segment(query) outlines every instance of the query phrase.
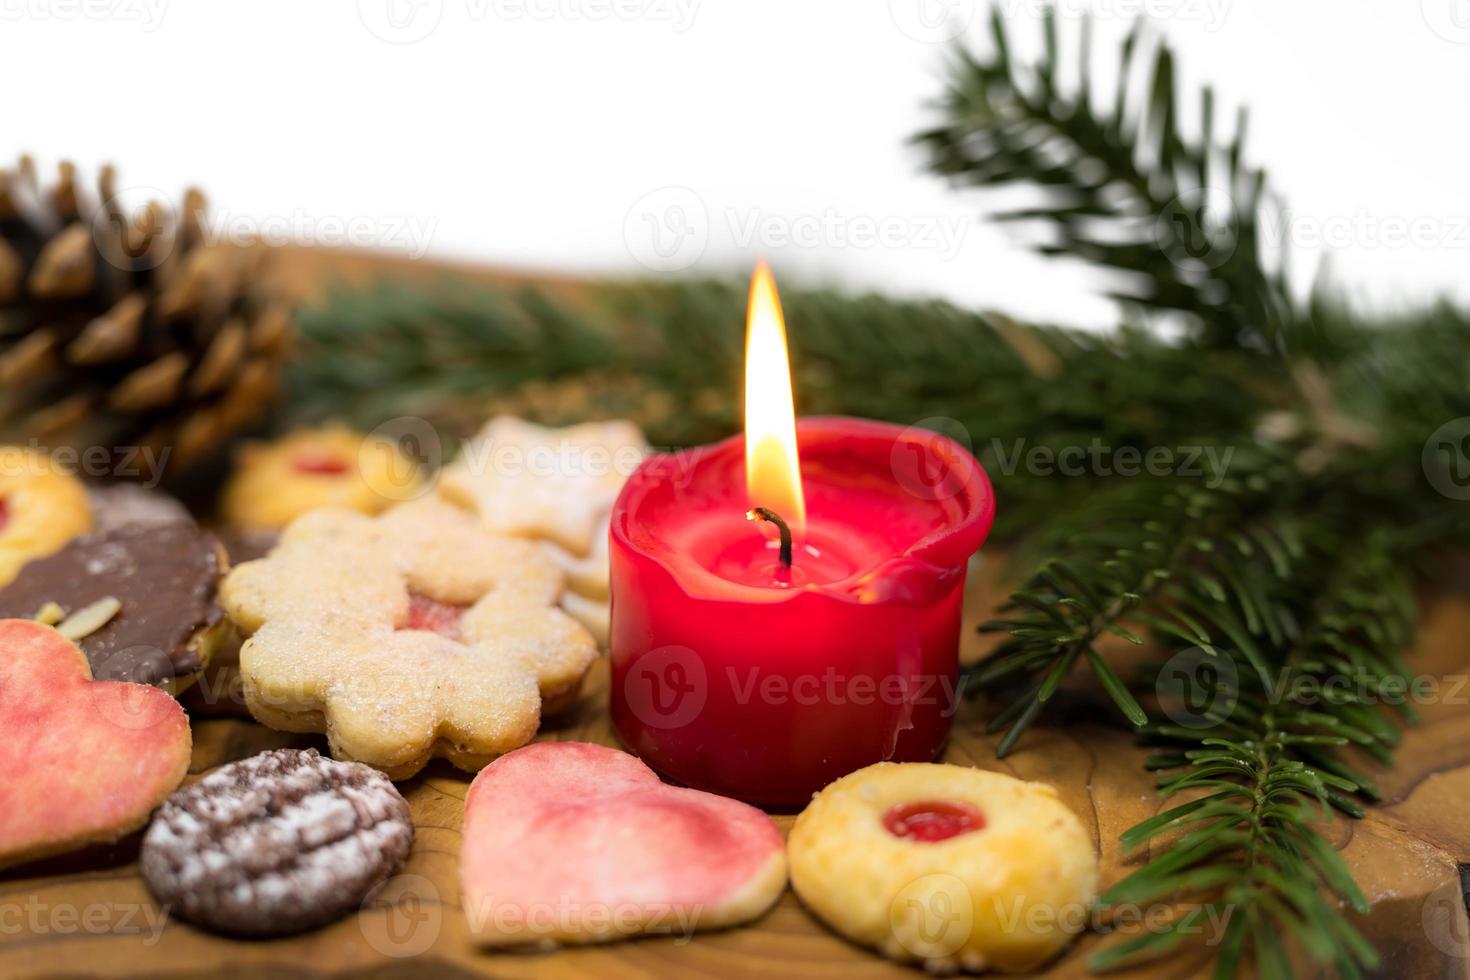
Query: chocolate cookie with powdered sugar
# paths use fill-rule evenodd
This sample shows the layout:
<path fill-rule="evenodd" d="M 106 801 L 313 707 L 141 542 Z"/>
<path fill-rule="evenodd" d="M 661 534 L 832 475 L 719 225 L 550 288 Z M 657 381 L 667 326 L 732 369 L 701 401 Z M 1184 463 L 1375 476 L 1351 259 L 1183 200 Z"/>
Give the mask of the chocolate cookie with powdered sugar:
<path fill-rule="evenodd" d="M 414 831 L 408 805 L 387 777 L 366 765 L 326 760 L 314 750 L 275 750 L 229 764 L 175 793 L 162 806 L 143 839 L 141 870 L 156 899 L 173 914 L 214 931 L 245 936 L 280 935 L 318 927 L 360 907 L 365 898 L 401 866 L 412 846 Z"/>

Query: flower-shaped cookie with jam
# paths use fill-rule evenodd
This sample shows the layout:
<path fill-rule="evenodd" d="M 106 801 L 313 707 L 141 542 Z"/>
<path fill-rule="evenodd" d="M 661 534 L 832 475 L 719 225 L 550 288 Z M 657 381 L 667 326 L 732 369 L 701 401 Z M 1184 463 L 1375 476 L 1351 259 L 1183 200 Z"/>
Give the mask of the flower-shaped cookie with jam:
<path fill-rule="evenodd" d="M 368 763 L 396 779 L 408 778 L 437 755 L 470 772 L 531 739 L 542 715 L 573 701 L 597 648 L 583 627 L 556 607 L 565 577 L 545 551 L 533 542 L 491 534 L 471 515 L 432 497 L 406 504 L 375 518 L 332 507 L 311 512 L 291 523 L 267 557 L 236 567 L 223 582 L 220 601 L 247 639 L 241 651 L 240 668 L 247 706 L 258 721 L 282 731 L 325 732 L 335 758 Z"/>

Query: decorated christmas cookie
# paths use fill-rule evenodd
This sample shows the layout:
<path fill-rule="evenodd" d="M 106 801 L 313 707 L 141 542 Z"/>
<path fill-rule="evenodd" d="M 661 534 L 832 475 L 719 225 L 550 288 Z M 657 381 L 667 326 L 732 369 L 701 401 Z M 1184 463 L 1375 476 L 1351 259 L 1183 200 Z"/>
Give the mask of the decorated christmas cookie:
<path fill-rule="evenodd" d="M 414 774 L 436 754 L 472 771 L 532 738 L 542 714 L 573 701 L 597 648 L 585 629 L 554 606 L 563 588 L 563 575 L 537 543 L 490 534 L 472 515 L 430 496 L 372 518 L 341 509 L 316 510 L 291 523 L 267 558 L 234 568 L 223 584 L 222 600 L 233 621 L 249 638 L 240 653 L 240 668 L 248 706 L 257 720 L 284 731 L 325 731 L 335 757 L 369 763 L 397 779 Z"/>
<path fill-rule="evenodd" d="M 226 561 L 214 537 L 190 524 L 176 523 L 153 527 L 135 524 L 118 530 L 78 538 L 56 554 L 29 563 L 15 581 L 0 591 L 0 617 L 44 618 L 60 625 L 81 645 L 96 679 L 158 684 L 177 691 L 206 664 L 229 630 L 215 596 Z"/>
<path fill-rule="evenodd" d="M 279 935 L 317 927 L 359 908 L 366 896 L 400 867 L 411 849 L 414 833 L 409 807 L 387 777 L 366 766 L 323 759 L 313 750 L 277 750 L 227 765 L 173 794 L 161 808 L 144 838 L 140 863 L 143 875 L 158 902 L 186 919 L 219 932 L 252 936 Z"/>
<path fill-rule="evenodd" d="M 0 586 L 10 582 L 28 561 L 54 553 L 73 538 L 91 529 L 93 520 L 86 490 L 80 482 L 42 453 L 14 446 L 0 446 Z"/>
<path fill-rule="evenodd" d="M 1075 815 L 1058 800 L 1052 787 L 985 771 L 949 765 L 880 763 L 843 777 L 821 791 L 796 822 L 787 841 L 793 887 L 805 905 L 837 931 L 892 958 L 922 963 L 931 970 L 1031 970 L 1058 954 L 1087 923 L 1097 884 L 1097 861 L 1091 839 Z"/>
<path fill-rule="evenodd" d="M 423 479 L 418 467 L 392 440 L 368 437 L 337 424 L 319 428 L 296 431 L 272 443 L 252 443 L 240 449 L 233 474 L 223 492 L 222 509 L 226 522 L 242 527 L 280 529 L 305 512 L 330 505 L 369 514 L 379 513 L 395 503 L 419 496 Z"/>
<path fill-rule="evenodd" d="M 533 744 L 497 760 L 476 777 L 467 794 L 461 855 L 461 900 L 474 938 L 484 946 L 551 945 L 607 941 L 645 933 L 687 933 L 750 922 L 766 911 L 785 889 L 786 864 L 779 830 L 767 815 L 746 804 L 703 792 L 665 785 L 648 767 L 631 755 L 599 745 L 566 742 Z"/>
<path fill-rule="evenodd" d="M 118 840 L 145 823 L 150 813 L 182 780 L 190 761 L 191 739 L 187 718 L 177 703 L 164 692 L 143 685 L 92 681 L 85 655 L 71 642 L 49 626 L 27 620 L 0 620 L 0 769 L 0 867 L 100 843 Z"/>
<path fill-rule="evenodd" d="M 562 428 L 547 428 L 504 415 L 490 421 L 465 447 L 459 458 L 441 473 L 437 488 L 449 499 L 474 511 L 493 532 L 546 540 L 566 573 L 570 587 L 563 607 L 587 626 L 601 642 L 606 642 L 608 613 L 608 524 L 612 506 L 624 482 L 649 450 L 639 427 L 628 421 L 594 422 Z"/>

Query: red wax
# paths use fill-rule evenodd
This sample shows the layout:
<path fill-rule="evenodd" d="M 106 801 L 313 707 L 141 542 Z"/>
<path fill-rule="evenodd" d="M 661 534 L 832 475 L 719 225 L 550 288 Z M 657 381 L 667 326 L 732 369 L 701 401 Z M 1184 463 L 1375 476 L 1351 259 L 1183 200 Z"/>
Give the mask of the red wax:
<path fill-rule="evenodd" d="M 10 520 L 10 512 L 8 503 L 4 497 L 0 497 L 0 532 L 3 532 Z"/>
<path fill-rule="evenodd" d="M 943 745 L 956 705 L 957 650 L 966 561 L 981 545 L 993 521 L 994 501 L 980 463 L 953 441 L 928 431 L 854 419 L 799 419 L 797 433 L 808 518 L 789 572 L 782 567 L 769 524 L 748 522 L 743 436 L 689 452 L 652 456 L 630 477 L 614 509 L 610 540 L 612 716 L 622 741 L 654 768 L 681 783 L 762 804 L 803 805 L 822 785 L 878 760 L 931 761 Z"/>
<path fill-rule="evenodd" d="M 926 801 L 895 806 L 884 815 L 883 822 L 885 829 L 894 836 L 923 843 L 938 842 L 984 828 L 983 814 L 967 804 L 945 801 Z"/>

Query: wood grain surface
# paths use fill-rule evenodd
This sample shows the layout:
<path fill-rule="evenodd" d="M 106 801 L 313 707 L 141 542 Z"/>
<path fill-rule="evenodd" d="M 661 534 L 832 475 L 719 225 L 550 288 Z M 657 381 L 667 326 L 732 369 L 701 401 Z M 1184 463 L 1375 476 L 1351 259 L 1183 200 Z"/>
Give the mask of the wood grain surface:
<path fill-rule="evenodd" d="M 418 836 L 408 865 L 361 913 L 313 933 L 269 941 L 230 941 L 162 916 L 137 873 L 138 835 L 111 846 L 0 873 L 0 977 L 84 976 L 149 977 L 549 977 L 612 980 L 674 976 L 724 978 L 869 978 L 922 976 L 843 941 L 808 915 L 789 891 L 766 917 L 746 928 L 546 953 L 479 954 L 468 942 L 456 877 L 463 802 L 470 778 L 440 762 L 401 786 L 413 809 Z M 1383 789 L 1385 800 L 1359 822 L 1340 818 L 1327 828 L 1374 906 L 1359 925 L 1384 955 L 1383 978 L 1470 977 L 1470 936 L 1460 869 L 1470 863 L 1470 685 L 1470 592 L 1447 589 L 1427 599 L 1420 637 L 1408 661 L 1415 673 L 1440 683 L 1419 705 L 1423 724 L 1407 731 L 1394 768 L 1365 763 Z M 1005 760 L 994 759 L 996 737 L 983 734 L 989 706 L 971 701 L 961 706 L 944 760 L 1052 783 L 1090 829 L 1100 856 L 1104 886 L 1122 876 L 1141 856 L 1120 854 L 1119 833 L 1161 807 L 1141 762 L 1146 753 L 1079 678 L 1054 713 Z M 320 738 L 275 733 L 245 718 L 195 716 L 191 779 L 232 760 L 282 746 L 326 748 Z M 617 744 L 606 717 L 606 661 L 599 661 L 579 702 L 538 737 Z M 318 282 L 326 269 L 366 275 L 383 267 L 377 260 L 300 253 L 291 273 L 302 284 Z M 971 625 L 984 617 L 1000 593 L 1001 563 L 992 558 L 972 575 L 966 615 Z M 1183 978 L 1206 974 L 1208 957 L 1197 949 L 1122 976 Z M 1108 938 L 1091 931 L 1040 975 L 1057 978 L 1086 977 L 1085 956 Z M 980 638 L 966 628 L 964 656 L 983 653 Z M 775 816 L 784 831 L 793 817 Z"/>

